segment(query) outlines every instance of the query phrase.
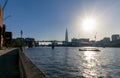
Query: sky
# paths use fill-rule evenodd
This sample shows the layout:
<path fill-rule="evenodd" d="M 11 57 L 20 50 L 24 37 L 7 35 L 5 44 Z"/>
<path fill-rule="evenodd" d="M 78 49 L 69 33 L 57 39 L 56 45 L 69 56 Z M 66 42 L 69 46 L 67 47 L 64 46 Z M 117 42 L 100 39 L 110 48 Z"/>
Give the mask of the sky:
<path fill-rule="evenodd" d="M 111 37 L 112 34 L 120 34 L 120 0 L 9 0 L 5 8 L 4 13 L 4 18 L 8 16 L 8 15 L 12 15 L 8 19 L 4 20 L 4 24 L 6 24 L 6 27 L 7 31 L 12 31 L 13 33 L 13 38 L 21 37 L 20 36 L 20 32 L 22 29 L 23 33 L 23 37 L 32 37 L 36 39 L 37 40 L 64 40 L 65 38 L 65 31 L 67 27 L 69 38 L 69 42 L 71 39 L 72 38 L 90 38 L 90 40 L 94 40 L 94 37 L 97 32 L 96 39 L 97 40 L 103 39 L 103 37 Z M 81 21 L 82 21 L 87 17 L 91 17 L 94 19 L 96 19 L 96 27 L 93 31 L 89 32 L 83 30 L 81 26 Z M 0 0 L 0 4 L 3 6 L 5 0 Z"/>

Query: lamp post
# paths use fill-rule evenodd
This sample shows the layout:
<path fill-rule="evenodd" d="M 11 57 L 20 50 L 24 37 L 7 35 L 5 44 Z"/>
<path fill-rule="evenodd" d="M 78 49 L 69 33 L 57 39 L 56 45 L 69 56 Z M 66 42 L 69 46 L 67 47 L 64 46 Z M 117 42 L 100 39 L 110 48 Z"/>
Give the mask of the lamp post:
<path fill-rule="evenodd" d="M 23 32 L 22 29 L 20 32 L 21 36 L 22 39 Z"/>
<path fill-rule="evenodd" d="M 20 46 L 21 51 L 23 51 L 23 47 L 22 49 L 23 45 L 23 38 L 22 40 L 23 31 L 21 29 L 20 33 L 21 37 L 21 48 Z"/>

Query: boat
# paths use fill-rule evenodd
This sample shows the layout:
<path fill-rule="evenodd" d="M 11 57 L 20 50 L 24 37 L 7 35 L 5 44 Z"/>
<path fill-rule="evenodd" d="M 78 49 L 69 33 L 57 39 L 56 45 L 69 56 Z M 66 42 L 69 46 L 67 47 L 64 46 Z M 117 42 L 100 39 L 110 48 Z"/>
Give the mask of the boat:
<path fill-rule="evenodd" d="M 95 48 L 83 48 L 79 49 L 79 51 L 101 51 L 99 49 Z"/>

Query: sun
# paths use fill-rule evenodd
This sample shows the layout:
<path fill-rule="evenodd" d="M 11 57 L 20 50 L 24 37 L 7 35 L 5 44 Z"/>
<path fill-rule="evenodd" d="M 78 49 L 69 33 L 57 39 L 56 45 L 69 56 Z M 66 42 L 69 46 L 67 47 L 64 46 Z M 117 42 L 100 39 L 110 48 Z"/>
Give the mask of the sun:
<path fill-rule="evenodd" d="M 96 27 L 96 19 L 92 18 L 87 18 L 82 21 L 82 26 L 83 30 L 88 32 L 93 31 Z"/>

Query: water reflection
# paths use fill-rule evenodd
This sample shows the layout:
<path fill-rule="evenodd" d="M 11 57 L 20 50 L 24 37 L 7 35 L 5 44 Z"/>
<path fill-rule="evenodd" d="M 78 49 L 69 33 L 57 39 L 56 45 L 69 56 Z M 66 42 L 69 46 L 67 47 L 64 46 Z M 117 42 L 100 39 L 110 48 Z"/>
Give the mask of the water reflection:
<path fill-rule="evenodd" d="M 83 76 L 87 78 L 92 78 L 97 76 L 98 75 L 98 71 L 96 67 L 98 64 L 99 66 L 99 62 L 96 56 L 96 53 L 93 51 L 84 51 L 83 56 L 83 61 L 84 59 L 83 66 L 84 66 L 83 73 L 84 71 Z"/>

